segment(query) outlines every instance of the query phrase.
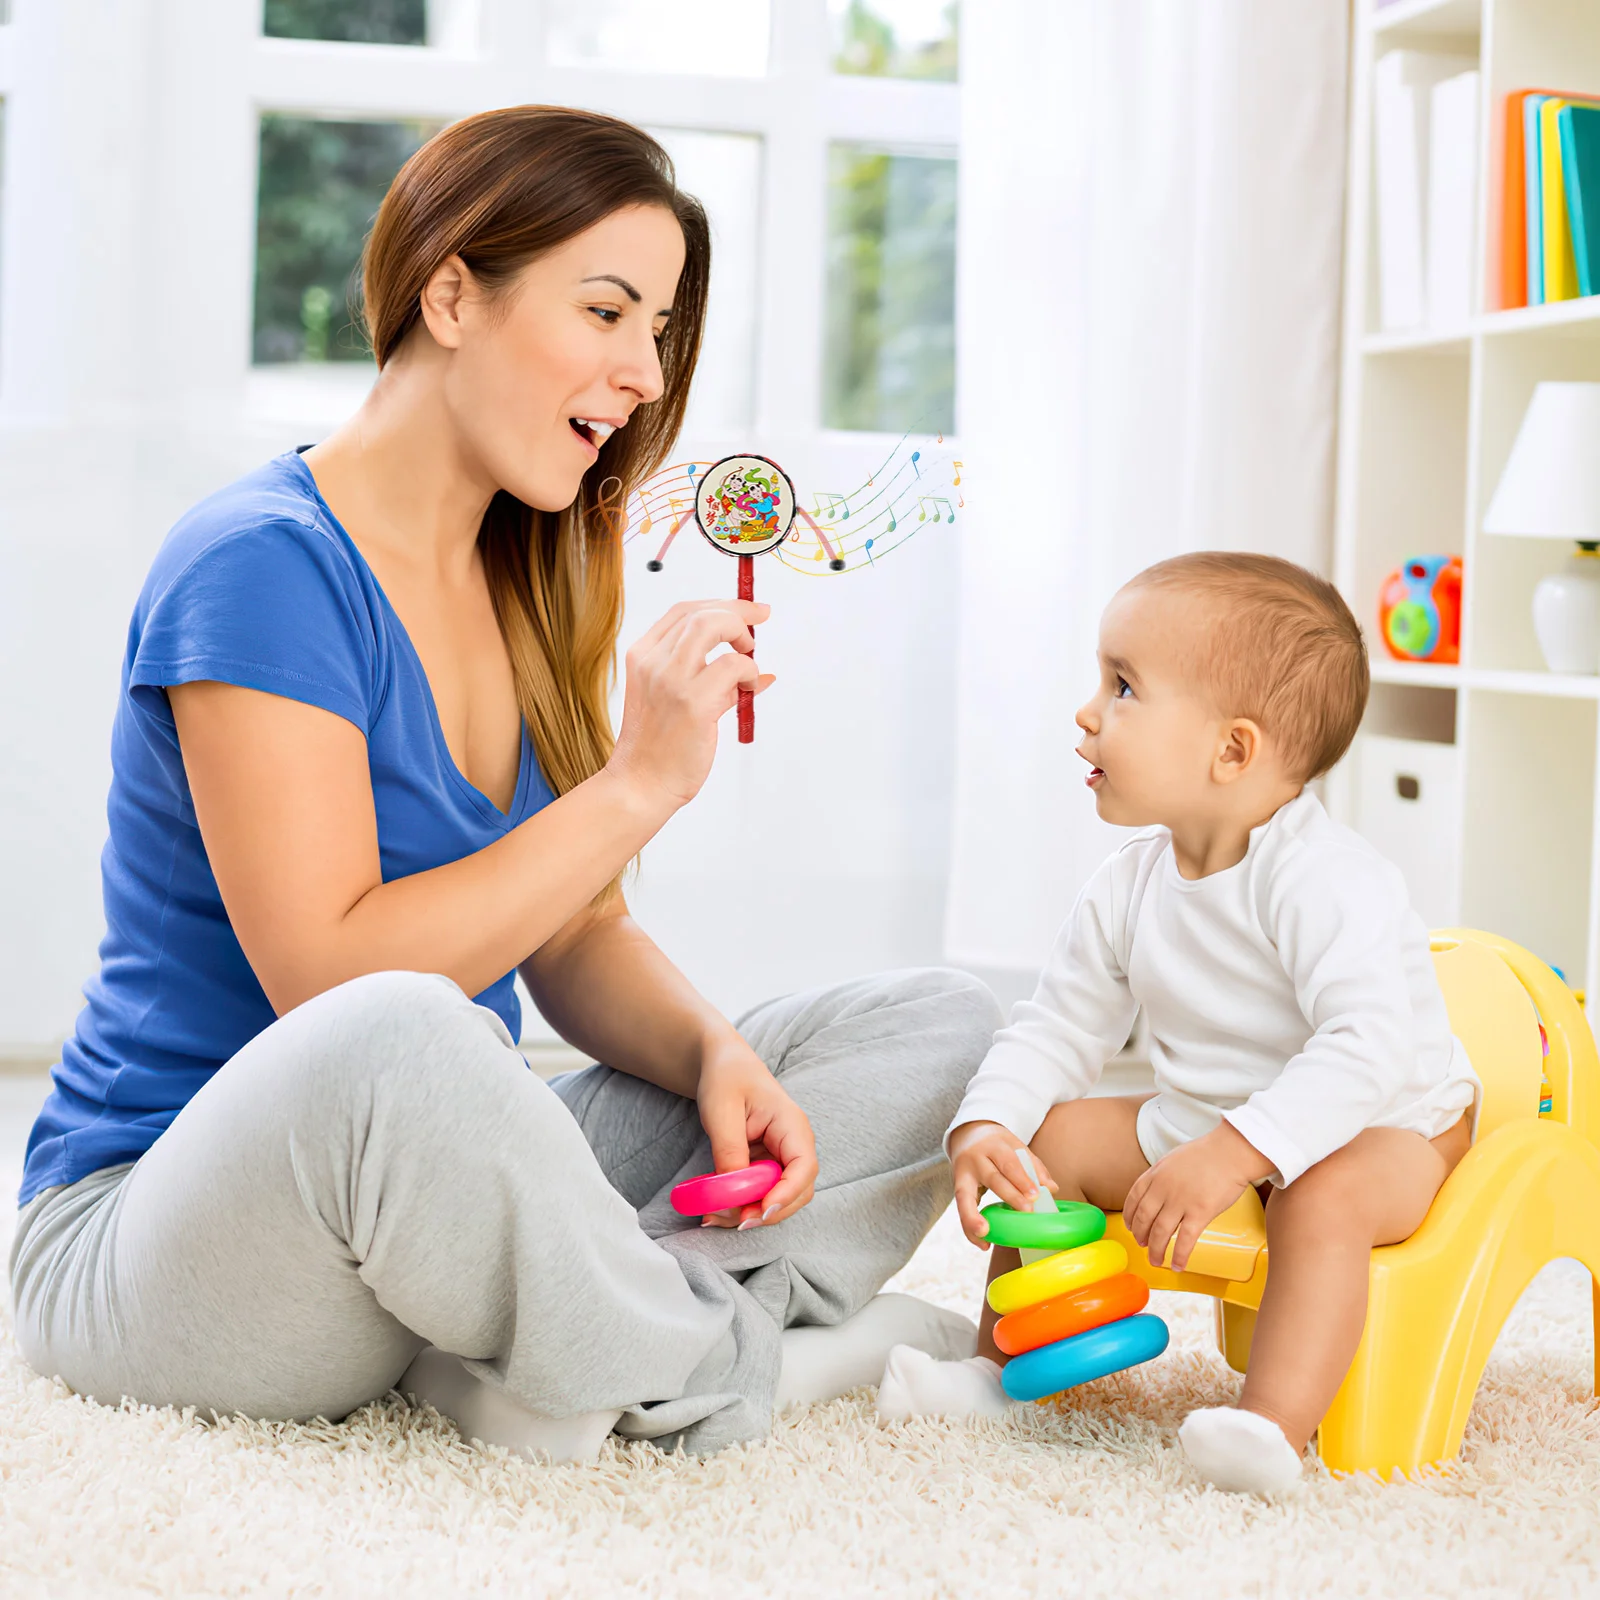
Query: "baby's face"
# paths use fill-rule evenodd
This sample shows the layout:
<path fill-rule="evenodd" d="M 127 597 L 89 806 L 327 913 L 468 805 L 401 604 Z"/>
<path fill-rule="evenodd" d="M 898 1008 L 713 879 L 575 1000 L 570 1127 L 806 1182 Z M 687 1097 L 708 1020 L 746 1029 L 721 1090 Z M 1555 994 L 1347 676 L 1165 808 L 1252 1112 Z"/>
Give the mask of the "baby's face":
<path fill-rule="evenodd" d="M 1099 643 L 1100 683 L 1093 697 L 1078 711 L 1076 720 L 1085 735 L 1076 752 L 1092 766 L 1087 782 L 1095 794 L 1098 814 L 1107 822 L 1127 826 L 1184 825 L 1209 810 L 1216 798 L 1210 774 L 1226 722 L 1193 677 L 1194 650 L 1183 647 L 1208 622 L 1200 605 L 1165 589 L 1139 588 L 1119 592 L 1102 618 Z"/>

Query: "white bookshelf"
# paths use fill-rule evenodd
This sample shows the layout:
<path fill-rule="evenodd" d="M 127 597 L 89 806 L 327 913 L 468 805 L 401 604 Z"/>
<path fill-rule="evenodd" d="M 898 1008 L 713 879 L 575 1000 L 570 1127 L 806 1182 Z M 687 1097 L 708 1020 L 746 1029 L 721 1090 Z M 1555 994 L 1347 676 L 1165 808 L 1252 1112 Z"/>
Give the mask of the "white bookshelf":
<path fill-rule="evenodd" d="M 1392 740 L 1413 741 L 1437 781 L 1428 832 L 1448 843 L 1449 878 L 1434 877 L 1428 919 L 1485 927 L 1515 939 L 1562 969 L 1575 986 L 1600 995 L 1600 679 L 1546 672 L 1531 627 L 1531 599 L 1537 581 L 1566 562 L 1570 546 L 1483 535 L 1481 521 L 1536 383 L 1545 379 L 1600 380 L 1600 296 L 1519 310 L 1495 311 L 1502 125 L 1506 93 L 1538 86 L 1600 95 L 1600 0 L 1403 0 L 1378 11 L 1370 0 L 1355 0 L 1335 576 L 1373 643 L 1373 691 L 1362 739 L 1327 784 L 1334 814 L 1377 837 L 1385 825 L 1362 747 L 1393 757 Z M 1472 316 L 1466 325 L 1385 333 L 1378 317 L 1372 130 L 1374 65 L 1392 48 L 1476 56 L 1480 72 L 1479 171 Z M 1377 634 L 1378 594 L 1384 576 L 1410 555 L 1460 552 L 1465 564 L 1461 665 L 1457 667 L 1390 661 Z"/>

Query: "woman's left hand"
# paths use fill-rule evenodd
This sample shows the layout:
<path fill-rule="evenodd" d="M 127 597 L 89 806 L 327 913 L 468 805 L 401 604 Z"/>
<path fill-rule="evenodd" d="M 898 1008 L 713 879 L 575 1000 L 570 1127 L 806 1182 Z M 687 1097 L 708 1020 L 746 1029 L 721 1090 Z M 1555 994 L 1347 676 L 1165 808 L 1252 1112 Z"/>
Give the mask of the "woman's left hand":
<path fill-rule="evenodd" d="M 760 1203 L 706 1215 L 701 1225 L 744 1228 L 781 1222 L 811 1201 L 818 1169 L 814 1138 L 808 1119 L 746 1042 L 733 1032 L 705 1046 L 696 1096 L 700 1118 L 710 1140 L 715 1171 L 735 1171 L 768 1156 L 785 1169 L 778 1183 Z"/>

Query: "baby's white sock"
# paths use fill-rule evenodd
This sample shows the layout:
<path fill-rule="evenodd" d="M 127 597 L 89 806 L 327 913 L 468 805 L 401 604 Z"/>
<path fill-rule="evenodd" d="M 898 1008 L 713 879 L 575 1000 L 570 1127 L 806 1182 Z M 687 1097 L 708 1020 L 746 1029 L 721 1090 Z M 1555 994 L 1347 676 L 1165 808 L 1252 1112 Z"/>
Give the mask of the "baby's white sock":
<path fill-rule="evenodd" d="M 852 1389 L 876 1382 L 892 1349 L 897 1346 L 913 1347 L 931 1357 L 949 1358 L 970 1355 L 976 1347 L 977 1329 L 970 1319 L 906 1294 L 879 1294 L 852 1317 L 837 1325 L 792 1327 L 781 1334 L 782 1362 L 774 1409 L 836 1398 Z"/>
<path fill-rule="evenodd" d="M 466 1368 L 461 1359 L 429 1346 L 419 1353 L 396 1387 L 416 1403 L 427 1403 L 454 1422 L 464 1440 L 503 1447 L 534 1460 L 544 1456 L 557 1463 L 595 1464 L 604 1441 L 622 1414 L 620 1410 L 599 1411 L 562 1418 L 548 1418 L 533 1413 L 504 1391 L 487 1384 Z"/>
<path fill-rule="evenodd" d="M 1001 1387 L 1001 1368 L 989 1358 L 974 1356 L 964 1360 L 937 1360 L 917 1349 L 902 1345 L 890 1350 L 878 1390 L 877 1413 L 881 1422 L 898 1421 L 917 1416 L 973 1417 L 1002 1415 L 1014 1405 Z"/>
<path fill-rule="evenodd" d="M 1288 1490 L 1301 1478 L 1301 1461 L 1276 1423 L 1258 1414 L 1231 1407 L 1199 1409 L 1187 1417 L 1179 1429 L 1180 1444 L 1191 1463 L 1212 1485 L 1225 1490 L 1266 1494 Z"/>

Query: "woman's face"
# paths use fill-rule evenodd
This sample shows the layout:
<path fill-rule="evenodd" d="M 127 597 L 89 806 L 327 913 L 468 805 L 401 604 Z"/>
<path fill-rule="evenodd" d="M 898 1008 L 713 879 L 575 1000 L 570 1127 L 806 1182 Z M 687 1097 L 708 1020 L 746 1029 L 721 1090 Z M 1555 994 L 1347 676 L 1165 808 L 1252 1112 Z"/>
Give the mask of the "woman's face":
<path fill-rule="evenodd" d="M 432 331 L 456 338 L 444 375 L 445 396 L 466 450 L 494 484 L 536 509 L 554 511 L 571 505 L 605 438 L 664 390 L 656 342 L 666 327 L 686 251 L 682 231 L 671 211 L 642 205 L 617 212 L 527 266 L 503 294 L 487 299 L 470 280 L 462 286 L 453 322 Z"/>

